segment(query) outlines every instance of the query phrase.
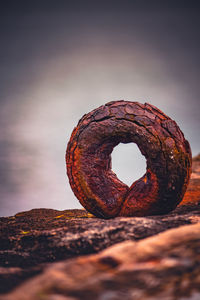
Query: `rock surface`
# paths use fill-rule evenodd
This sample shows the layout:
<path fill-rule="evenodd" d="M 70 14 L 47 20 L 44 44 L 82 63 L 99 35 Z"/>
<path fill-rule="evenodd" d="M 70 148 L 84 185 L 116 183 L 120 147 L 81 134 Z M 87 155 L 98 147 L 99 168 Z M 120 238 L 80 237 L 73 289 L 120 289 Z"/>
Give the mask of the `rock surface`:
<path fill-rule="evenodd" d="M 84 210 L 74 210 L 58 211 L 50 209 L 34 209 L 30 211 L 20 213 L 12 217 L 0 218 L 0 292 L 4 293 L 1 299 L 51 299 L 55 300 L 70 299 L 137 299 L 200 299 L 199 289 L 200 283 L 199 249 L 200 233 L 200 158 L 193 161 L 193 172 L 188 190 L 181 205 L 168 215 L 131 218 L 119 217 L 109 220 L 104 220 L 96 218 Z M 13 288 L 18 286 L 17 290 L 12 292 Z M 26 280 L 34 275 L 34 279 Z M 109 248 L 101 252 L 104 248 Z"/>
<path fill-rule="evenodd" d="M 53 300 L 70 299 L 91 300 L 95 299 L 100 300 L 109 299 L 118 300 L 125 299 L 129 300 L 152 299 L 200 299 L 200 224 L 192 225 L 182 226 L 176 229 L 172 229 L 158 235 L 137 242 L 127 241 L 113 246 L 95 255 L 81 257 L 60 263 L 55 263 L 44 271 L 44 273 L 29 281 L 8 296 L 0 299 L 9 300 L 29 300 L 44 299 Z"/>

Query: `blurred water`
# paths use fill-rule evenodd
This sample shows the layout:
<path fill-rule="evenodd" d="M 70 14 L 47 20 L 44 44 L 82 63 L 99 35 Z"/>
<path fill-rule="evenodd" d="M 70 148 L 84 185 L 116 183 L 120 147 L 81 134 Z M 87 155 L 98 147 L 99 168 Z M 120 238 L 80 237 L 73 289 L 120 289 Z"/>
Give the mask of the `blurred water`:
<path fill-rule="evenodd" d="M 96 11 L 88 13 L 84 11 L 64 11 L 60 8 L 56 10 L 21 14 L 18 9 L 18 15 L 14 12 L 0 18 L 0 28 L 2 35 L 2 42 L 0 50 L 0 155 L 0 216 L 11 215 L 17 212 L 37 207 L 46 207 L 60 209 L 79 208 L 80 204 L 71 191 L 66 174 L 65 161 L 66 146 L 74 127 L 82 115 L 109 101 L 121 99 L 151 103 L 176 120 L 190 142 L 195 156 L 199 151 L 199 69 L 197 65 L 199 54 L 197 28 L 198 19 L 192 12 L 170 11 L 150 11 L 126 10 Z M 142 176 L 145 168 L 145 162 L 138 149 L 128 145 L 122 146 L 119 153 L 115 148 L 113 155 L 113 168 L 120 178 L 130 185 L 134 179 Z"/>
<path fill-rule="evenodd" d="M 118 146 L 113 149 L 112 156 L 112 169 L 113 171 L 121 181 L 131 187 L 132 183 L 141 177 L 146 173 L 146 159 L 141 153 L 139 149 L 136 144 L 133 143 L 125 144 L 120 143 Z"/>

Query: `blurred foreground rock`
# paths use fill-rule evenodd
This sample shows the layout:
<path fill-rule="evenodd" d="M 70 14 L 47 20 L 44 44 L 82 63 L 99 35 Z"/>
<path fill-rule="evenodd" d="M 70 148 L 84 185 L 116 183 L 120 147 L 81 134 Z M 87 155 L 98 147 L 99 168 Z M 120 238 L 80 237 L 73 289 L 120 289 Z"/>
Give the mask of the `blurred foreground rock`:
<path fill-rule="evenodd" d="M 36 209 L 18 214 L 12 217 L 0 218 L 0 292 L 4 293 L 0 299 L 48 299 L 52 300 L 73 299 L 98 299 L 102 300 L 121 299 L 191 299 L 195 300 L 200 299 L 200 178 L 200 159 L 196 158 L 193 164 L 193 172 L 189 187 L 181 206 L 171 213 L 167 215 L 138 218 L 128 218 L 120 217 L 109 220 L 95 218 L 84 210 L 74 210 L 58 211 L 50 209 Z M 17 291 L 11 291 L 18 286 Z M 104 248 L 109 248 L 101 252 Z"/>
<path fill-rule="evenodd" d="M 200 299 L 200 224 L 183 226 L 176 229 L 172 229 L 165 232 L 138 242 L 128 241 L 115 245 L 97 254 L 78 258 L 53 264 L 40 275 L 27 282 L 8 296 L 0 299 L 9 300 L 33 300 L 37 299 L 58 300 L 70 299 L 91 300 L 95 299 L 100 300 L 110 299 L 117 300 L 125 299 L 129 300 L 152 299 Z"/>

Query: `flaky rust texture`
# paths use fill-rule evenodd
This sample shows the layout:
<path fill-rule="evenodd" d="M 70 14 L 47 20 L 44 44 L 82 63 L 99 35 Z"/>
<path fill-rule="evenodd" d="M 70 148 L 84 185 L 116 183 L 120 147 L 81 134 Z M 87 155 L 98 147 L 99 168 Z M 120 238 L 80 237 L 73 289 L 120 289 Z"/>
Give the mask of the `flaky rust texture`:
<path fill-rule="evenodd" d="M 83 116 L 74 130 L 69 141 L 66 154 L 67 172 L 72 189 L 82 205 L 90 212 L 99 217 L 106 218 L 110 218 L 118 216 L 142 216 L 167 213 L 172 210 L 179 204 L 183 197 L 187 187 L 191 171 L 191 150 L 188 142 L 175 122 L 154 106 L 147 103 L 141 104 L 137 102 L 121 101 L 113 101 L 102 106 Z M 136 181 L 129 187 L 118 179 L 116 175 L 111 168 L 111 154 L 114 147 L 121 143 L 132 143 L 136 143 L 146 159 L 147 165 L 147 169 L 146 173 L 143 177 Z"/>

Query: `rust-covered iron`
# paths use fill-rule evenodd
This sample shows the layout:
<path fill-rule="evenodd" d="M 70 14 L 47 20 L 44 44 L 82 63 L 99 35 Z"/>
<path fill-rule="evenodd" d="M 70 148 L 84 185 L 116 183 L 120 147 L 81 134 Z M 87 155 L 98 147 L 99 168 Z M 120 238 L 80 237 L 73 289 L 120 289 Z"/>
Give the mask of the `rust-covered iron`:
<path fill-rule="evenodd" d="M 83 116 L 76 127 L 73 131 L 68 145 L 66 154 L 67 172 L 72 189 L 78 199 L 86 210 L 98 217 L 105 218 L 112 218 L 118 216 L 143 216 L 161 214 L 167 213 L 174 209 L 181 201 L 186 190 L 190 177 L 192 160 L 190 146 L 175 121 L 171 119 L 156 107 L 147 103 L 141 104 L 137 102 L 121 101 L 110 102 L 98 108 Z M 117 178 L 116 174 L 111 170 L 111 154 L 114 147 L 121 143 L 132 143 L 136 143 L 146 159 L 147 165 L 147 170 L 145 175 L 135 182 L 129 187 Z"/>

